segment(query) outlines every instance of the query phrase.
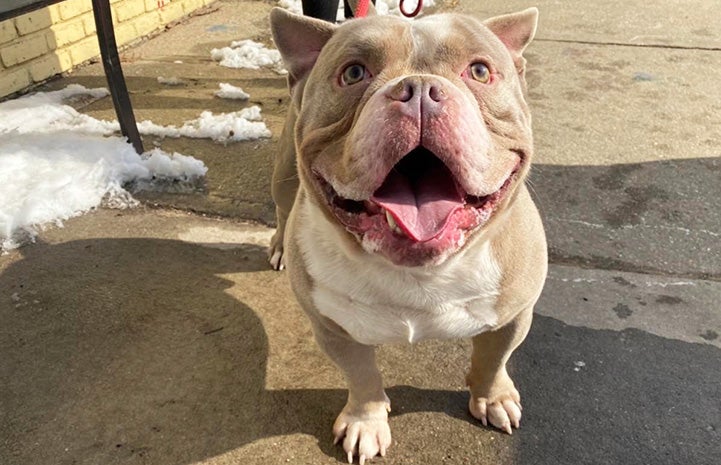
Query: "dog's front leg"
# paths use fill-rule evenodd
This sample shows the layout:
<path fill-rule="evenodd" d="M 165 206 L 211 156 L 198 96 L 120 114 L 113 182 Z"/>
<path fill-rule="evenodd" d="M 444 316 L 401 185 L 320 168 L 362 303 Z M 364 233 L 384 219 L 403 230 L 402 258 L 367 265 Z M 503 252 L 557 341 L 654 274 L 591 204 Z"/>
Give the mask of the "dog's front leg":
<path fill-rule="evenodd" d="M 485 425 L 490 424 L 512 435 L 512 426 L 518 429 L 521 417 L 521 407 L 520 396 L 506 369 L 506 364 L 512 353 L 525 338 L 531 325 L 533 310 L 532 306 L 524 310 L 509 323 L 499 329 L 477 335 L 473 339 L 473 348 L 470 372 L 467 376 L 467 383 L 471 392 L 469 407 L 471 414 Z"/>
<path fill-rule="evenodd" d="M 297 117 L 296 112 L 292 105 L 289 109 L 284 128 L 279 141 L 277 153 L 274 160 L 274 169 L 272 179 L 271 192 L 276 208 L 276 220 L 277 224 L 276 231 L 271 240 L 268 252 L 269 263 L 276 270 L 282 270 L 285 266 L 283 245 L 286 226 L 290 212 L 293 206 L 299 183 L 296 165 L 296 153 L 294 139 L 294 128 Z"/>
<path fill-rule="evenodd" d="M 334 423 L 333 430 L 336 444 L 343 438 L 343 447 L 347 454 L 349 463 L 352 463 L 354 454 L 358 456 L 361 464 L 379 454 L 383 457 L 391 442 L 391 435 L 388 423 L 388 413 L 390 409 L 390 401 L 383 390 L 382 379 L 375 361 L 375 347 L 361 344 L 353 340 L 331 321 L 318 318 L 314 323 L 314 332 L 320 347 L 344 373 L 348 386 L 348 401 Z"/>

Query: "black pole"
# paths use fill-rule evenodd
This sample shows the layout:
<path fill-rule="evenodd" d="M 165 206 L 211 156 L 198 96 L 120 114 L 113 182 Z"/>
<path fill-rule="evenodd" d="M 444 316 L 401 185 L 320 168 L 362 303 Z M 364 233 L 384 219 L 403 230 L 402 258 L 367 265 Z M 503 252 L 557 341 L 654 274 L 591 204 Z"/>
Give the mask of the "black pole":
<path fill-rule="evenodd" d="M 115 39 L 109 0 L 92 0 L 94 14 L 100 51 L 106 77 L 122 133 L 133 146 L 136 152 L 140 154 L 144 152 L 142 141 L 140 137 L 120 62 Z"/>

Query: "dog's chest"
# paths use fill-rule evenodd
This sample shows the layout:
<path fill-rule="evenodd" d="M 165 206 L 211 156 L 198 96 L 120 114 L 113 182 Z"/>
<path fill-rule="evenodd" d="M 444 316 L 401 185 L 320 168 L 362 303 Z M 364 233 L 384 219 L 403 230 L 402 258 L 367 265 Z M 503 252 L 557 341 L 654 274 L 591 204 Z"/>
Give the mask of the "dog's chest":
<path fill-rule="evenodd" d="M 495 327 L 498 321 L 494 307 L 499 290 L 500 272 L 493 258 L 488 243 L 469 251 L 461 259 L 451 259 L 448 263 L 430 270 L 402 269 L 369 256 L 368 260 L 352 259 L 338 250 L 338 230 L 321 220 L 304 222 L 306 227 L 299 231 L 300 246 L 309 273 L 314 281 L 311 296 L 318 312 L 336 322 L 356 340 L 365 344 L 376 344 L 400 342 L 413 342 L 430 338 L 460 338 L 472 336 Z"/>
<path fill-rule="evenodd" d="M 347 295 L 336 287 L 321 285 L 314 288 L 312 295 L 315 305 L 320 313 L 336 322 L 356 340 L 364 344 L 374 345 L 386 343 L 415 342 L 425 339 L 461 338 L 470 337 L 494 327 L 497 321 L 493 308 L 494 298 L 479 297 L 470 300 L 441 303 L 431 302 L 416 306 L 402 299 L 393 300 L 382 298 L 382 294 L 372 295 Z"/>

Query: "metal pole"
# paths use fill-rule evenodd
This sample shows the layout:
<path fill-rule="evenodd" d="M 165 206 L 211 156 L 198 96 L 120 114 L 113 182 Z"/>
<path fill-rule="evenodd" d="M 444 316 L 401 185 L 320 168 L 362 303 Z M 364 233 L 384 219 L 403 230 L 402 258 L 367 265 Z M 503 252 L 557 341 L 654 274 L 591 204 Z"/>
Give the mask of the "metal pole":
<path fill-rule="evenodd" d="M 138 131 L 134 114 L 119 59 L 113 26 L 109 0 L 92 0 L 95 21 L 101 56 L 109 88 L 120 125 L 122 134 L 127 137 L 137 153 L 141 155 L 144 151 L 141 138 Z"/>

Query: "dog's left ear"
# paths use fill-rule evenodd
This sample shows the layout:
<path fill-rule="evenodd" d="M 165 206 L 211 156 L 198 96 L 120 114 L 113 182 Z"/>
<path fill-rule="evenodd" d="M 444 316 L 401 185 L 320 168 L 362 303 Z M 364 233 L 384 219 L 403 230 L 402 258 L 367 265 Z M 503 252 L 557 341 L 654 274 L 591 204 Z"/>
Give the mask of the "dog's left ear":
<path fill-rule="evenodd" d="M 275 7 L 271 12 L 270 17 L 271 29 L 274 41 L 282 57 L 289 74 L 288 82 L 291 89 L 310 72 L 316 61 L 322 48 L 334 33 L 336 26 L 328 22 L 306 16 L 302 16 L 291 13 L 282 8 Z"/>
<path fill-rule="evenodd" d="M 503 43 L 509 51 L 513 59 L 520 76 L 524 77 L 526 60 L 523 56 L 524 51 L 534 37 L 536 31 L 539 13 L 537 8 L 533 7 L 519 12 L 494 17 L 484 21 L 484 25 L 490 29 Z"/>

